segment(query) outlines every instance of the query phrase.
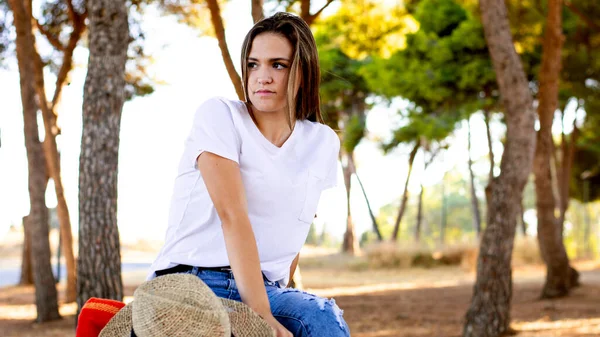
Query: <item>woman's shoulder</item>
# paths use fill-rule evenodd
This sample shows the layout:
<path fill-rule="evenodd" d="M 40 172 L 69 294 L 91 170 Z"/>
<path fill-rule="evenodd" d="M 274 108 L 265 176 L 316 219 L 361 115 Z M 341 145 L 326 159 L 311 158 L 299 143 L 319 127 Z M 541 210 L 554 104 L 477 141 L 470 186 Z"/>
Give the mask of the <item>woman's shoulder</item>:
<path fill-rule="evenodd" d="M 227 112 L 233 113 L 234 111 L 238 111 L 244 108 L 244 102 L 237 100 L 228 99 L 228 98 L 220 96 L 213 96 L 203 101 L 199 106 L 198 110 L 206 111 Z"/>
<path fill-rule="evenodd" d="M 337 158 L 340 148 L 340 139 L 337 133 L 329 126 L 321 123 L 305 120 L 302 121 L 303 127 L 303 139 L 302 143 L 305 149 L 310 149 L 311 155 L 319 157 L 324 156 L 326 157 L 333 156 Z"/>
<path fill-rule="evenodd" d="M 240 124 L 242 114 L 245 108 L 244 102 L 237 100 L 233 100 L 219 96 L 214 96 L 203 101 L 196 110 L 196 118 L 202 120 L 211 120 L 209 124 L 221 123 L 225 122 L 229 123 L 232 122 L 236 125 Z"/>
<path fill-rule="evenodd" d="M 336 131 L 326 124 L 305 120 L 302 121 L 304 129 L 308 131 L 306 132 L 318 140 L 320 142 L 325 142 L 331 144 L 335 144 L 339 145 L 340 140 Z"/>

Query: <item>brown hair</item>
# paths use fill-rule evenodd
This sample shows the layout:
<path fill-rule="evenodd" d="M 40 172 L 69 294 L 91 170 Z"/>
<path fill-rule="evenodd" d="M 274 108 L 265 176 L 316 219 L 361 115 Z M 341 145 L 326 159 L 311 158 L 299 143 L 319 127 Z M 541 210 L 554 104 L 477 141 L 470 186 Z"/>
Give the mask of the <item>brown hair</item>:
<path fill-rule="evenodd" d="M 292 119 L 316 121 L 323 123 L 320 107 L 319 89 L 320 77 L 320 70 L 316 43 L 309 26 L 304 20 L 293 14 L 279 12 L 274 15 L 264 19 L 255 24 L 245 37 L 242 48 L 241 61 L 242 75 L 246 102 L 249 103 L 248 86 L 248 59 L 254 38 L 263 33 L 272 33 L 281 35 L 289 41 L 293 49 L 293 57 L 288 82 L 287 95 L 289 118 L 291 124 Z M 294 95 L 295 88 L 298 73 L 301 73 L 298 92 Z"/>

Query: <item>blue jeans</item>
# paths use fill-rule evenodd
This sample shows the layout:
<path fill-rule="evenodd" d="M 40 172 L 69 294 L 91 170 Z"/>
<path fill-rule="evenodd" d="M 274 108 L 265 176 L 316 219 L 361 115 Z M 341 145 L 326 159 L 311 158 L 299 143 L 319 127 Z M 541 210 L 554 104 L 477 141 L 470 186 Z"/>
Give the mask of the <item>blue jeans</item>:
<path fill-rule="evenodd" d="M 350 337 L 349 328 L 342 316 L 343 312 L 335 303 L 333 299 L 329 300 L 296 289 L 286 288 L 280 288 L 278 283 L 269 281 L 265 278 L 264 282 L 273 315 L 278 321 L 296 337 Z M 241 298 L 232 272 L 225 272 L 206 270 L 199 270 L 195 268 L 186 273 L 197 275 L 205 284 L 209 286 L 218 297 L 239 301 Z"/>

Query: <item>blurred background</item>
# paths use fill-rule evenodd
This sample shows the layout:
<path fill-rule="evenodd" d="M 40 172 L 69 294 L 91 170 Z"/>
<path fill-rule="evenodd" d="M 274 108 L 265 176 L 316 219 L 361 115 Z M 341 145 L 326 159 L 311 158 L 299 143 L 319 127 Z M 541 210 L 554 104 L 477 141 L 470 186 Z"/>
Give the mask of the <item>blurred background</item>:
<path fill-rule="evenodd" d="M 529 336 L 600 336 L 600 279 L 599 218 L 600 150 L 596 131 L 600 115 L 600 3 L 594 0 L 368 0 L 130 0 L 126 1 L 72 0 L 0 0 L 0 326 L 7 336 L 72 336 L 77 309 L 91 296 L 130 301 L 133 290 L 141 283 L 163 242 L 173 182 L 196 107 L 212 96 L 242 99 L 239 57 L 244 36 L 256 20 L 282 10 L 298 14 L 310 25 L 318 45 L 322 76 L 321 99 L 325 122 L 338 132 L 341 143 L 338 187 L 323 192 L 302 256 L 296 286 L 339 301 L 354 336 L 459 336 L 486 275 L 486 262 L 479 257 L 480 245 L 501 258 L 498 281 L 515 281 L 512 321 L 506 320 L 496 336 L 510 328 Z M 507 27 L 491 15 L 490 3 L 506 9 Z M 503 58 L 497 46 L 513 51 L 520 68 Z M 493 31 L 503 30 L 511 40 L 493 43 Z M 506 84 L 505 71 L 523 80 Z M 109 22 L 96 7 L 116 14 Z M 536 118 L 530 128 L 523 125 L 527 118 Z M 560 276 L 546 278 L 547 268 Z M 510 291 L 504 308 L 511 311 Z"/>

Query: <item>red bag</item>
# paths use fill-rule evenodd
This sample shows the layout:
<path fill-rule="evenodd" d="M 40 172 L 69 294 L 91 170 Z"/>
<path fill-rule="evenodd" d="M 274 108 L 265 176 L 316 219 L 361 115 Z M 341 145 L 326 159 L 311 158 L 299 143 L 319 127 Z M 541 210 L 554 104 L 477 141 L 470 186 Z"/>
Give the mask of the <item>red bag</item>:
<path fill-rule="evenodd" d="M 97 298 L 91 297 L 84 305 L 80 312 L 76 332 L 76 337 L 98 337 L 101 331 L 118 311 L 125 306 L 125 303 L 114 300 Z"/>

